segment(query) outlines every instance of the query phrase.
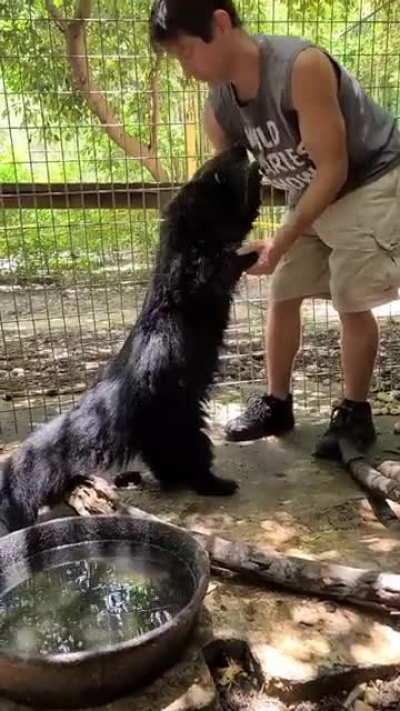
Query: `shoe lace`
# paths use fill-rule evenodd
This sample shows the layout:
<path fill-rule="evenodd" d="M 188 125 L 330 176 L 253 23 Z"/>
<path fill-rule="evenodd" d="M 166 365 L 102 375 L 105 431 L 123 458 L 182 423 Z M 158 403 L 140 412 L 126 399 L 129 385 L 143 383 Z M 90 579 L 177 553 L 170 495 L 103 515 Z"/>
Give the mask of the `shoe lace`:
<path fill-rule="evenodd" d="M 270 411 L 270 404 L 268 399 L 258 393 L 253 393 L 248 397 L 246 405 L 246 412 L 250 412 L 254 413 L 263 412 L 264 415 Z"/>
<path fill-rule="evenodd" d="M 263 400 L 263 396 L 258 393 L 252 393 L 247 399 L 245 404 L 249 407 L 260 404 Z"/>
<path fill-rule="evenodd" d="M 334 429 L 339 427 L 343 427 L 350 423 L 352 415 L 352 408 L 344 403 L 337 404 L 333 407 L 330 419 L 330 427 Z"/>

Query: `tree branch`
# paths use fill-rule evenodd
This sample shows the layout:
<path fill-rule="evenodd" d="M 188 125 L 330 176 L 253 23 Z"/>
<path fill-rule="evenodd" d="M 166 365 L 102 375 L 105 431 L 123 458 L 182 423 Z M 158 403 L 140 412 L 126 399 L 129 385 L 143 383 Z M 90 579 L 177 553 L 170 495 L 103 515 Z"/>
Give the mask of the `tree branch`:
<path fill-rule="evenodd" d="M 91 18 L 92 4 L 91 0 L 78 0 L 77 6 L 76 8 L 75 17 L 84 20 Z"/>
<path fill-rule="evenodd" d="M 131 157 L 141 162 L 158 182 L 168 181 L 168 175 L 160 163 L 157 154 L 158 99 L 157 76 L 153 74 L 151 91 L 152 99 L 151 138 L 149 147 L 127 132 L 122 124 L 114 114 L 103 91 L 96 84 L 91 75 L 88 59 L 87 44 L 86 22 L 89 18 L 91 13 L 91 0 L 78 0 L 74 19 L 68 23 L 62 19 L 58 10 L 53 4 L 51 0 L 46 1 L 49 12 L 66 37 L 68 55 L 72 71 L 73 82 L 76 89 L 86 101 L 90 109 L 97 117 L 110 138 Z"/>
<path fill-rule="evenodd" d="M 51 0 L 45 0 L 46 6 L 49 14 L 57 25 L 60 30 L 65 34 L 67 30 L 67 23 L 62 17 L 60 12 Z"/>
<path fill-rule="evenodd" d="M 159 102 L 159 72 L 161 61 L 161 55 L 158 54 L 154 65 L 151 72 L 149 81 L 150 87 L 150 100 L 151 104 L 150 119 L 150 139 L 148 148 L 149 148 L 150 153 L 154 153 L 157 148 L 158 126 L 160 109 Z"/>

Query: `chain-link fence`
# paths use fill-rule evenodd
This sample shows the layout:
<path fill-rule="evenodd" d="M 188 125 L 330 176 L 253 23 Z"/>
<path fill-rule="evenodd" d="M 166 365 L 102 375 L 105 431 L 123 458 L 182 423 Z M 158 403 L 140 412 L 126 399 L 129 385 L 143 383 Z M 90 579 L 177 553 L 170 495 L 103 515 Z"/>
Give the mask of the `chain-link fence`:
<path fill-rule="evenodd" d="M 11 0 L 0 3 L 0 416 L 4 438 L 10 438 L 74 402 L 98 369 L 121 344 L 142 303 L 158 240 L 159 208 L 165 197 L 189 177 L 210 152 L 201 128 L 201 116 L 207 88 L 185 80 L 173 61 L 156 62 L 150 51 L 147 30 L 150 0 Z M 400 3 L 320 0 L 271 2 L 248 0 L 238 3 L 248 31 L 306 36 L 329 50 L 357 76 L 372 95 L 398 117 L 399 111 L 400 33 Z M 264 381 L 263 324 L 267 301 L 268 279 L 242 278 L 227 336 L 216 393 L 216 408 L 238 401 L 245 391 Z M 304 408 L 317 408 L 340 390 L 341 375 L 338 354 L 338 320 L 328 304 L 315 301 L 304 306 L 303 345 L 294 376 L 295 389 Z M 377 384 L 382 390 L 398 387 L 398 322 L 395 304 L 381 311 L 382 343 L 377 372 Z M 263 210 L 254 236 L 273 230 L 282 218 L 282 208 L 272 204 Z M 152 158 L 156 148 L 158 162 Z"/>

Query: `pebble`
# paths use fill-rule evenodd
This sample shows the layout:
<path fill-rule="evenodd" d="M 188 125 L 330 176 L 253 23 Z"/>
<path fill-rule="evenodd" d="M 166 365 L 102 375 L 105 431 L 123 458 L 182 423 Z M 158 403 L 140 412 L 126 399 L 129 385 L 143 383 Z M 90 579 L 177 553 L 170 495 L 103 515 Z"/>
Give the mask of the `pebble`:
<path fill-rule="evenodd" d="M 371 706 L 363 701 L 359 700 L 357 700 L 354 705 L 354 711 L 374 711 L 372 706 Z"/>
<path fill-rule="evenodd" d="M 379 694 L 377 690 L 372 688 L 366 691 L 364 699 L 366 703 L 374 707 L 378 707 L 381 702 L 381 699 Z"/>
<path fill-rule="evenodd" d="M 53 387 L 45 390 L 44 395 L 50 397 L 54 397 L 58 395 L 58 389 L 54 387 Z"/>
<path fill-rule="evenodd" d="M 399 421 L 394 424 L 394 433 L 396 434 L 400 434 L 400 421 Z"/>
<path fill-rule="evenodd" d="M 363 696 L 365 688 L 365 684 L 364 683 L 357 685 L 352 689 L 344 702 L 343 707 L 345 709 L 354 709 L 354 704 L 356 700 Z"/>
<path fill-rule="evenodd" d="M 393 393 L 391 392 L 384 392 L 382 391 L 377 393 L 376 398 L 378 401 L 389 403 L 393 401 Z"/>

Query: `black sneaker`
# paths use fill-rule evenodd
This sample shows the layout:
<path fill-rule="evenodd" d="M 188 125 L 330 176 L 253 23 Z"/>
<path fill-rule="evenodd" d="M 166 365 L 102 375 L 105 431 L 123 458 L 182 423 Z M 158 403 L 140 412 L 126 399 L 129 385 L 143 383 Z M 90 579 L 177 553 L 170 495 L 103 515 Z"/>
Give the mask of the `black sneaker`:
<path fill-rule="evenodd" d="M 292 404 L 292 397 L 290 394 L 285 401 L 270 395 L 261 396 L 257 395 L 251 398 L 244 413 L 228 423 L 225 430 L 226 440 L 234 442 L 247 441 L 257 439 L 271 435 L 280 435 L 292 430 L 295 425 Z"/>
<path fill-rule="evenodd" d="M 340 437 L 347 439 L 357 449 L 362 452 L 374 443 L 376 438 L 376 434 L 372 419 L 371 405 L 367 402 L 356 402 L 345 399 L 342 403 L 333 407 L 329 426 L 319 442 L 317 444 L 315 451 L 315 456 L 328 459 L 341 460 L 341 453 L 338 441 Z"/>

